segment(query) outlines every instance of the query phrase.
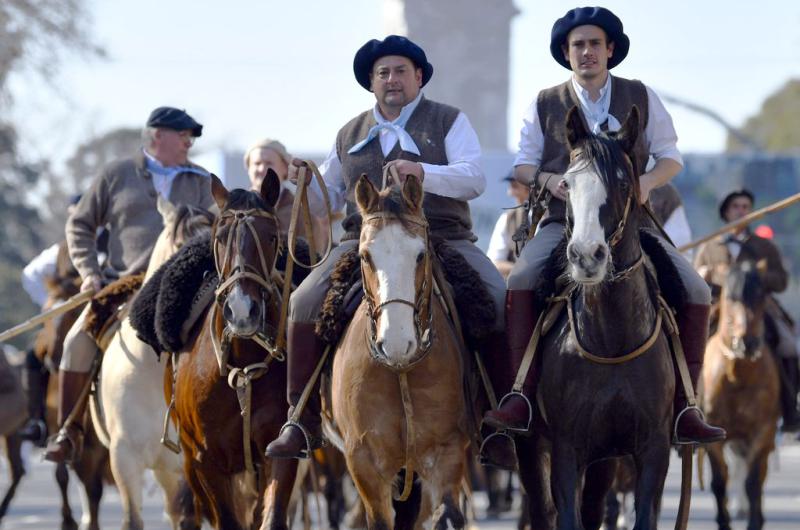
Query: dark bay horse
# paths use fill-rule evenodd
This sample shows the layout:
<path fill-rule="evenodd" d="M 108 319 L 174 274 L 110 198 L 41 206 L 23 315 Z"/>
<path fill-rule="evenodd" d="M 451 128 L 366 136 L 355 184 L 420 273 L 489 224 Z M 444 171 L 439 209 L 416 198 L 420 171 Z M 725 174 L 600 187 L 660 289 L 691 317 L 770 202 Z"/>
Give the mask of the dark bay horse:
<path fill-rule="evenodd" d="M 703 407 L 710 421 L 725 428 L 728 433 L 727 440 L 707 446 L 712 472 L 712 489 L 717 505 L 717 523 L 721 530 L 730 529 L 730 518 L 727 505 L 728 493 L 729 468 L 723 455 L 723 446 L 728 446 L 736 464 L 745 471 L 744 486 L 748 506 L 741 506 L 749 513 L 748 530 L 761 529 L 765 521 L 762 511 L 763 485 L 767 475 L 768 457 L 773 449 L 779 415 L 779 377 L 773 356 L 764 337 L 764 311 L 767 295 L 761 278 L 766 269 L 766 262 L 745 262 L 732 264 L 720 294 L 720 315 L 718 329 L 707 343 L 703 373 Z"/>
<path fill-rule="evenodd" d="M 257 524 L 263 529 L 287 529 L 287 508 L 297 472 L 297 460 L 273 460 L 263 457 L 267 443 L 277 437 L 287 415 L 286 388 L 286 365 L 274 347 L 281 307 L 280 280 L 273 266 L 281 244 L 275 209 L 280 187 L 277 175 L 270 169 L 259 193 L 242 190 L 227 191 L 215 176 L 212 180 L 212 192 L 221 212 L 212 230 L 212 241 L 219 283 L 216 300 L 173 367 L 165 375 L 166 397 L 171 399 L 174 376 L 175 406 L 173 418 L 179 428 L 186 477 L 195 496 L 197 510 L 205 515 L 215 528 L 229 530 L 249 528 Z"/>
<path fill-rule="evenodd" d="M 409 528 L 433 515 L 435 529 L 462 528 L 465 522 L 459 506 L 460 490 L 466 471 L 466 449 L 469 442 L 462 380 L 463 370 L 460 345 L 439 297 L 434 295 L 432 252 L 429 247 L 427 223 L 422 210 L 423 191 L 419 180 L 409 175 L 401 189 L 394 187 L 379 192 L 364 175 L 356 184 L 356 200 L 363 219 L 359 247 L 365 296 L 337 348 L 332 367 L 332 414 L 342 439 L 337 441 L 346 458 L 347 465 L 366 510 L 368 529 Z"/>
<path fill-rule="evenodd" d="M 577 109 L 573 107 L 567 117 L 567 136 L 572 150 L 570 164 L 565 176 L 569 188 L 567 239 L 568 278 L 572 288 L 566 302 L 567 309 L 539 344 L 542 376 L 537 395 L 541 417 L 533 427 L 534 435 L 527 439 L 518 437 L 517 444 L 521 478 L 530 497 L 532 528 L 552 528 L 550 496 L 557 512 L 556 527 L 561 530 L 599 527 L 602 517 L 605 493 L 613 478 L 614 463 L 608 458 L 632 454 L 637 472 L 635 499 L 637 530 L 655 528 L 669 461 L 672 409 L 675 380 L 668 341 L 661 328 L 662 316 L 654 282 L 647 275 L 639 236 L 645 213 L 639 202 L 639 182 L 631 161 L 639 129 L 639 111 L 634 107 L 618 134 L 594 136 L 590 134 Z"/>

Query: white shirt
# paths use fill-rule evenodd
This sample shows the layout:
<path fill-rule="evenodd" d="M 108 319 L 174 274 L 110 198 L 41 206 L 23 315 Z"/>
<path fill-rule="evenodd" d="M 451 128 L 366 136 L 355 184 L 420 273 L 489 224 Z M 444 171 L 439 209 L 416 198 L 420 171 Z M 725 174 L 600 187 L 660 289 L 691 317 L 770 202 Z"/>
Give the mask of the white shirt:
<path fill-rule="evenodd" d="M 494 228 L 492 233 L 486 255 L 494 262 L 503 261 L 508 261 L 509 253 L 513 247 L 514 243 L 512 239 L 512 234 L 507 233 L 506 228 L 508 221 L 508 216 L 514 214 L 515 210 L 509 210 L 500 215 Z"/>
<path fill-rule="evenodd" d="M 47 300 L 48 294 L 45 283 L 46 279 L 55 275 L 59 244 L 56 243 L 44 250 L 25 266 L 22 272 L 22 285 L 24 289 L 35 303 L 42 307 Z"/>
<path fill-rule="evenodd" d="M 424 171 L 423 188 L 426 192 L 465 201 L 473 199 L 481 195 L 485 191 L 486 181 L 480 164 L 481 152 L 477 134 L 464 113 L 460 112 L 445 137 L 445 153 L 449 163 L 445 165 L 437 165 L 421 162 Z M 332 212 L 342 210 L 346 200 L 346 186 L 342 173 L 342 166 L 334 144 L 326 159 L 319 168 L 330 196 Z M 314 191 L 309 197 L 309 205 L 315 215 L 325 215 L 324 204 L 321 199 L 321 192 L 315 180 L 308 188 Z M 398 140 L 396 133 L 388 129 L 379 132 L 382 152 L 385 157 L 391 152 Z M 388 122 L 380 113 L 377 103 L 372 111 L 377 123 Z M 417 105 L 421 97 L 421 93 L 409 105 Z"/>
<path fill-rule="evenodd" d="M 677 147 L 677 136 L 671 118 L 660 99 L 651 88 L 646 87 L 648 98 L 648 118 L 645 130 L 645 138 L 649 153 L 657 161 L 663 158 L 670 158 L 683 165 L 682 157 Z M 519 148 L 514 165 L 531 165 L 540 166 L 544 142 L 544 137 L 537 107 L 537 98 L 534 99 L 523 116 L 523 124 L 520 135 Z M 570 78 L 581 105 L 581 109 L 590 129 L 595 129 L 599 117 L 603 122 L 606 115 L 608 116 L 608 129 L 613 132 L 619 129 L 626 116 L 615 116 L 607 114 L 611 99 L 611 75 L 609 74 L 605 85 L 600 90 L 601 96 L 596 102 L 592 102 L 588 92 L 578 84 L 574 76 Z"/>
<path fill-rule="evenodd" d="M 663 228 L 677 248 L 692 242 L 692 233 L 684 207 L 681 205 L 676 208 L 665 222 Z M 683 256 L 692 263 L 693 250 L 691 249 L 682 253 Z"/>

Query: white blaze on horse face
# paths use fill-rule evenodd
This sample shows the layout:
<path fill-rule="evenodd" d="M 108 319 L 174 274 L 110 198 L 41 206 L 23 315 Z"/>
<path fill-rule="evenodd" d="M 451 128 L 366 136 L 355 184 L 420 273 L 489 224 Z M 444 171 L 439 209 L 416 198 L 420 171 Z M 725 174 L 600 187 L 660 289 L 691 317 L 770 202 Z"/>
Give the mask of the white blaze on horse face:
<path fill-rule="evenodd" d="M 391 300 L 404 300 L 414 304 L 416 300 L 415 274 L 417 267 L 417 256 L 426 249 L 423 238 L 410 234 L 398 224 L 393 223 L 374 233 L 374 237 L 369 243 L 368 248 L 375 270 L 378 286 L 378 292 L 374 293 L 376 305 Z M 417 351 L 417 343 L 414 310 L 411 306 L 401 303 L 391 303 L 381 307 L 375 342 L 380 345 L 390 364 L 400 367 L 408 363 Z"/>
<path fill-rule="evenodd" d="M 570 273 L 575 281 L 589 284 L 601 282 L 605 276 L 608 255 L 604 229 L 600 221 L 600 208 L 606 203 L 607 193 L 604 185 L 596 170 L 595 165 L 579 160 L 575 164 L 577 168 L 570 167 L 565 175 L 569 191 L 568 198 L 572 209 L 574 224 L 568 246 L 568 257 L 570 264 Z"/>
<path fill-rule="evenodd" d="M 250 336 L 257 331 L 258 322 L 252 318 L 253 313 L 252 308 L 254 302 L 237 282 L 226 297 L 224 312 L 225 319 L 228 323 L 235 335 Z M 242 265 L 241 260 L 241 255 L 237 253 L 234 260 L 233 266 L 240 270 Z"/>

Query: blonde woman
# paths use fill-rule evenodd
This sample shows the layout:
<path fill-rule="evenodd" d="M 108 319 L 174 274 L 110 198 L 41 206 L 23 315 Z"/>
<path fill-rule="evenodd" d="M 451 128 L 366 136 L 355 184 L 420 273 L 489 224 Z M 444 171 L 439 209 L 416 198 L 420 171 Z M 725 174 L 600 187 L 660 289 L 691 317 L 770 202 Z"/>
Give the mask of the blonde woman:
<path fill-rule="evenodd" d="M 282 189 L 276 206 L 276 210 L 279 220 L 281 231 L 285 235 L 288 231 L 294 195 L 294 186 L 287 180 L 288 174 L 288 168 L 292 158 L 282 143 L 273 139 L 264 139 L 253 144 L 245 151 L 244 162 L 251 184 L 251 189 L 258 190 L 269 169 L 275 171 L 282 184 Z M 328 236 L 328 220 L 324 218 L 313 217 L 313 234 L 317 253 L 321 254 L 326 248 Z M 303 224 L 298 222 L 299 235 L 305 236 Z"/>

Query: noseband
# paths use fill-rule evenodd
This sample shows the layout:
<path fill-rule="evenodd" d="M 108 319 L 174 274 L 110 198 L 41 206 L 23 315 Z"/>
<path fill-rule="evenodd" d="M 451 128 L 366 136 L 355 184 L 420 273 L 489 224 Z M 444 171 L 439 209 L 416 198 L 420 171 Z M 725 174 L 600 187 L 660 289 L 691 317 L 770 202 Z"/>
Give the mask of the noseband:
<path fill-rule="evenodd" d="M 273 213 L 257 208 L 252 208 L 247 210 L 231 210 L 224 212 L 219 216 L 219 220 L 233 219 L 226 238 L 224 249 L 221 256 L 217 250 L 216 240 L 212 236 L 215 267 L 220 282 L 215 292 L 215 303 L 212 308 L 211 325 L 215 322 L 219 308 L 222 307 L 229 291 L 234 285 L 243 280 L 252 280 L 260 286 L 261 296 L 261 315 L 262 321 L 259 329 L 253 336 L 243 337 L 253 340 L 268 352 L 270 357 L 280 361 L 285 359 L 284 353 L 275 346 L 275 330 L 267 334 L 266 309 L 268 300 L 279 300 L 280 294 L 277 286 L 272 279 L 272 275 L 281 245 L 280 232 L 277 228 L 279 219 Z M 268 268 L 265 254 L 258 234 L 253 224 L 256 217 L 271 219 L 276 222 L 276 237 L 273 262 Z M 221 373 L 226 376 L 231 367 L 227 362 L 231 339 L 237 336 L 226 322 L 221 339 L 211 330 L 211 336 Z M 246 230 L 250 233 L 256 245 L 261 270 L 247 264 L 233 266 L 234 248 L 239 249 Z M 230 269 L 226 277 L 223 273 L 230 264 Z"/>
<path fill-rule="evenodd" d="M 374 295 L 370 292 L 365 274 L 365 262 L 361 266 L 362 282 L 369 319 L 369 324 L 366 338 L 372 358 L 380 363 L 385 365 L 385 357 L 377 343 L 377 322 L 380 317 L 383 308 L 393 303 L 406 305 L 412 308 L 414 312 L 415 333 L 417 341 L 417 349 L 414 361 L 401 370 L 408 371 L 425 358 L 430 349 L 432 342 L 432 322 L 433 314 L 431 301 L 432 297 L 432 273 L 427 221 L 422 217 L 406 215 L 400 216 L 384 213 L 374 213 L 363 216 L 362 223 L 370 223 L 378 221 L 398 221 L 412 224 L 421 228 L 423 233 L 425 251 L 423 280 L 414 301 L 398 298 L 389 299 L 376 304 Z M 427 308 L 427 318 L 423 325 L 421 316 Z"/>

